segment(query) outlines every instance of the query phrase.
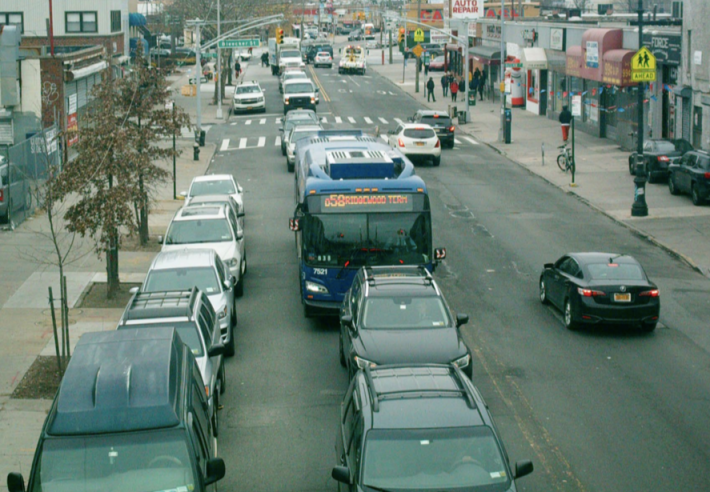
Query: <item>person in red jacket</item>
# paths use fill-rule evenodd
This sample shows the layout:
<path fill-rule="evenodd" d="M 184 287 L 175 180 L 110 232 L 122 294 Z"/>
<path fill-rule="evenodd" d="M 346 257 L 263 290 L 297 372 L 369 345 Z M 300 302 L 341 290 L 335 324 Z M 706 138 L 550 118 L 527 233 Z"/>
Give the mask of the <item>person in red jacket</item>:
<path fill-rule="evenodd" d="M 450 86 L 451 98 L 452 102 L 458 101 L 457 100 L 457 95 L 459 88 L 456 78 L 454 77 L 451 82 Z"/>

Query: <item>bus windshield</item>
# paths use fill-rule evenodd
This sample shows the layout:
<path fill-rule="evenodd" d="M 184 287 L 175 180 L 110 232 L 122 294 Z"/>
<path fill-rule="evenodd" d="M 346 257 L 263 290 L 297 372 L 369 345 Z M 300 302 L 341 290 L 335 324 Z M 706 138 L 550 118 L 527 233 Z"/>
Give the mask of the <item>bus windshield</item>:
<path fill-rule="evenodd" d="M 349 266 L 402 264 L 415 265 L 430 263 L 431 235 L 430 217 L 428 212 L 406 212 L 404 213 L 364 213 L 312 214 L 304 216 L 303 239 L 303 257 L 309 266 Z"/>

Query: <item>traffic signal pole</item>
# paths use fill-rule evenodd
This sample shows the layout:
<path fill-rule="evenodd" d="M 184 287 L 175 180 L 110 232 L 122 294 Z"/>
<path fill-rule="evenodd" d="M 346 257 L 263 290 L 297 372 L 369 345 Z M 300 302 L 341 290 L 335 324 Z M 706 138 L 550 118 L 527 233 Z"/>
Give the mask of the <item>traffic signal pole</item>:
<path fill-rule="evenodd" d="M 634 182 L 635 186 L 634 200 L 631 210 L 631 215 L 637 217 L 643 217 L 648 216 L 648 208 L 645 196 L 645 187 L 647 180 L 647 171 L 643 154 L 644 134 L 643 130 L 644 126 L 644 82 L 639 82 L 637 86 L 637 151 Z M 638 19 L 639 51 L 643 46 L 643 4 L 642 0 L 638 0 Z"/>

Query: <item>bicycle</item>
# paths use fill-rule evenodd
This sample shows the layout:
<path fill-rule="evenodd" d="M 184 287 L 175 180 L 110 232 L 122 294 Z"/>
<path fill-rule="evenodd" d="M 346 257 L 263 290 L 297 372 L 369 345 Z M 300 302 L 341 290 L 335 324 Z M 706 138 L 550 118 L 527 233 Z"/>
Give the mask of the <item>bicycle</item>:
<path fill-rule="evenodd" d="M 574 173 L 574 165 L 575 167 L 574 159 L 572 155 L 571 150 L 567 145 L 567 143 L 565 143 L 557 148 L 562 150 L 561 151 L 557 158 L 557 163 L 559 167 L 563 172 L 567 172 L 569 170 Z"/>

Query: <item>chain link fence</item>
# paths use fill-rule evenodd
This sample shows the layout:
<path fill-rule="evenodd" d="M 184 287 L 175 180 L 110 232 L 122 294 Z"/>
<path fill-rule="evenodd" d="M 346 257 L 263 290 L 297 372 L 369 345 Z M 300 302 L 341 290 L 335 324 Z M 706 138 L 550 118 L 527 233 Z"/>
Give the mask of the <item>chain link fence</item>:
<path fill-rule="evenodd" d="M 50 169 L 54 168 L 58 170 L 61 168 L 61 148 L 58 136 L 58 129 L 56 125 L 36 134 L 28 139 L 13 146 L 7 147 L 3 155 L 0 151 L 0 227 L 12 229 L 23 222 L 33 214 L 41 194 L 41 187 L 46 180 Z"/>

